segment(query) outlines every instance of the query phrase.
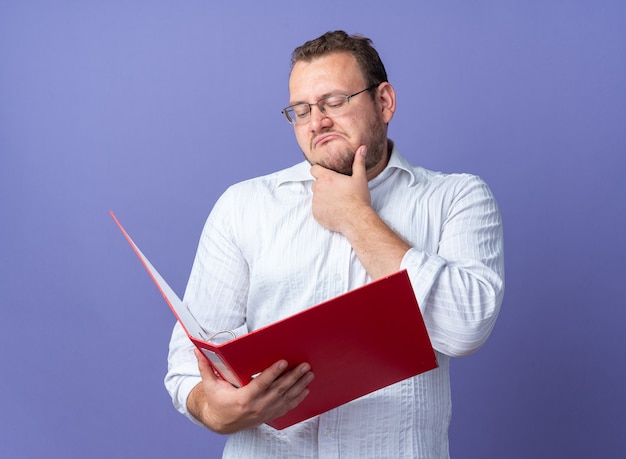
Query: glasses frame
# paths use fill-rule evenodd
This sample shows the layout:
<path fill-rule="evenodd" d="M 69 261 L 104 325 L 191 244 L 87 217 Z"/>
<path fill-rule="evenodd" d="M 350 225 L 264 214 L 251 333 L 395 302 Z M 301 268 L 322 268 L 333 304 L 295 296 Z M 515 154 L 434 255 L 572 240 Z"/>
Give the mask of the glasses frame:
<path fill-rule="evenodd" d="M 321 113 L 327 116 L 324 102 L 333 97 L 345 97 L 346 101 L 345 103 L 349 105 L 350 99 L 360 94 L 378 87 L 381 83 L 377 83 L 355 93 L 350 95 L 342 94 L 333 94 L 320 99 L 316 102 L 310 104 L 305 102 L 300 103 L 289 106 L 283 109 L 281 112 L 285 117 L 290 125 L 305 124 L 310 121 L 310 116 L 313 106 L 317 106 Z M 307 119 L 299 122 L 298 122 L 296 117 L 292 118 L 289 112 L 294 112 L 294 108 L 299 106 L 308 106 Z"/>

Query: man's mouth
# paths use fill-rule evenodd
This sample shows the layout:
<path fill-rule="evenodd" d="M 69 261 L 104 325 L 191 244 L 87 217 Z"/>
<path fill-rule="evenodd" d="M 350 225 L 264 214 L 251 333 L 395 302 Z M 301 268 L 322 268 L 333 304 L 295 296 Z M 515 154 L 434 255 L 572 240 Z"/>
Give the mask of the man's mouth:
<path fill-rule="evenodd" d="M 331 141 L 337 139 L 341 138 L 341 136 L 335 133 L 329 133 L 325 134 L 322 134 L 313 139 L 313 148 L 315 148 Z"/>

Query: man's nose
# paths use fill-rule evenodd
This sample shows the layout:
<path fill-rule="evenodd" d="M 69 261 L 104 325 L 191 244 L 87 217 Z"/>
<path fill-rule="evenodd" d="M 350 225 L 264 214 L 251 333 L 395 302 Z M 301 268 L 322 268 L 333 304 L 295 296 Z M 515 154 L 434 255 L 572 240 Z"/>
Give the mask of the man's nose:
<path fill-rule="evenodd" d="M 323 125 L 327 125 L 329 123 L 330 119 L 325 113 L 318 105 L 315 104 L 311 106 L 310 119 L 311 129 L 316 130 Z"/>

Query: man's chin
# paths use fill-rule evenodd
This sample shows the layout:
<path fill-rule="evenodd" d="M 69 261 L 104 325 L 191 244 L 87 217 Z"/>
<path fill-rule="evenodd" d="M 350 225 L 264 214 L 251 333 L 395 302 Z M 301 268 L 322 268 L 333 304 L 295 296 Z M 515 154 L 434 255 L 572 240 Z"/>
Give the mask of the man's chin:
<path fill-rule="evenodd" d="M 349 158 L 345 158 L 341 161 L 333 163 L 325 162 L 320 162 L 319 164 L 328 169 L 332 170 L 336 172 L 344 175 L 351 176 L 352 174 L 352 166 L 354 159 L 353 153 Z"/>
<path fill-rule="evenodd" d="M 352 167 L 355 154 L 349 151 L 338 152 L 326 151 L 322 152 L 318 150 L 318 154 L 323 157 L 322 160 L 314 161 L 305 154 L 305 157 L 310 164 L 316 164 L 328 169 L 344 175 L 351 176 L 352 174 Z"/>
<path fill-rule="evenodd" d="M 350 166 L 350 169 L 344 169 L 346 168 L 340 169 L 331 169 L 338 173 L 348 176 L 352 176 L 352 169 Z"/>

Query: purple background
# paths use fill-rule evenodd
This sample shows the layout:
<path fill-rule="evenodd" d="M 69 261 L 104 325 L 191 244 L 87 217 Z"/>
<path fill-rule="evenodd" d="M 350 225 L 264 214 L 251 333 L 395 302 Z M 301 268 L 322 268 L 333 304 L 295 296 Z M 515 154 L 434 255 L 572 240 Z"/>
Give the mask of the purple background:
<path fill-rule="evenodd" d="M 454 458 L 620 458 L 626 449 L 626 368 L 625 195 L 622 181 L 626 147 L 626 3 L 622 1 L 457 1 L 439 2 L 319 1 L 314 3 L 237 1 L 0 1 L 0 372 L 0 457 L 97 458 L 176 457 L 217 457 L 225 439 L 195 426 L 175 412 L 162 384 L 173 317 L 107 213 L 111 208 L 176 291 L 183 293 L 202 225 L 216 199 L 229 184 L 294 164 L 302 158 L 291 129 L 279 113 L 288 100 L 289 54 L 296 45 L 337 27 L 372 37 L 398 94 L 398 110 L 389 133 L 410 161 L 435 170 L 473 172 L 487 179 L 499 201 L 505 224 L 507 287 L 502 313 L 490 340 L 478 354 L 453 361 L 453 417 L 450 448 Z"/>

